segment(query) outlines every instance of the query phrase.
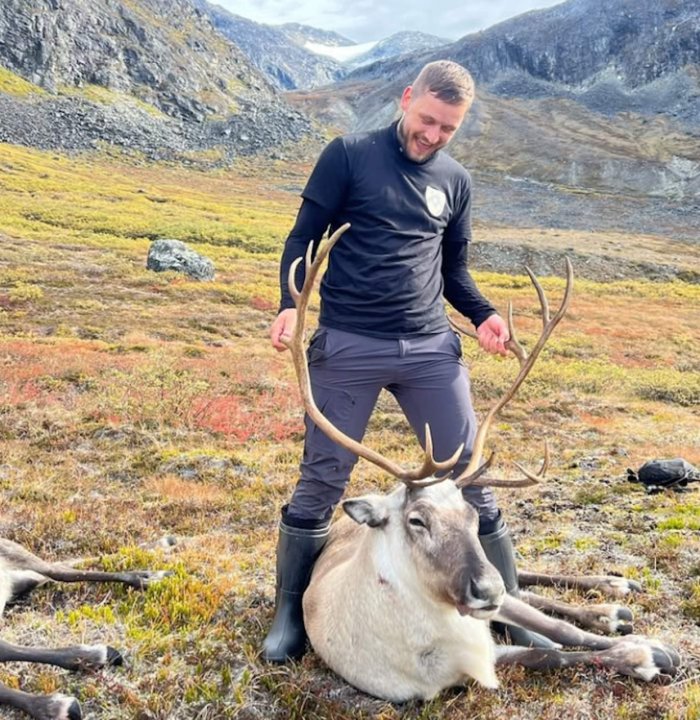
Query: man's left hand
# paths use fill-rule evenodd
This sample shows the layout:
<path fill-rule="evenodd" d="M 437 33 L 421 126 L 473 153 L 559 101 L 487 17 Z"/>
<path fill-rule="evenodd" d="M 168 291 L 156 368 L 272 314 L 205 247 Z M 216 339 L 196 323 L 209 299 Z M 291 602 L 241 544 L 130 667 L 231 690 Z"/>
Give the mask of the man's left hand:
<path fill-rule="evenodd" d="M 497 314 L 493 314 L 480 324 L 477 329 L 477 333 L 479 344 L 481 348 L 493 354 L 499 354 L 505 357 L 508 353 L 506 344 L 510 337 L 507 325 L 501 316 Z"/>

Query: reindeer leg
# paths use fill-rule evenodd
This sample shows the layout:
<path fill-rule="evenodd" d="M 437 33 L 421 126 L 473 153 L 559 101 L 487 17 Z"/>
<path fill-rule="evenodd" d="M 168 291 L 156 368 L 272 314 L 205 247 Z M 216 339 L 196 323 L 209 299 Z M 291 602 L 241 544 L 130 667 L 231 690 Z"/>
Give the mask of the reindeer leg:
<path fill-rule="evenodd" d="M 542 611 L 562 617 L 574 622 L 581 627 L 596 632 L 606 634 L 618 633 L 625 635 L 632 633 L 633 629 L 631 624 L 633 617 L 629 609 L 620 605 L 604 603 L 600 604 L 580 605 L 569 604 L 559 600 L 545 597 L 526 591 L 521 591 L 518 596 L 530 606 Z"/>
<path fill-rule="evenodd" d="M 9 688 L 0 682 L 0 705 L 5 705 L 22 711 L 36 720 L 81 720 L 82 714 L 78 701 L 73 697 L 57 693 L 48 696 L 30 694 L 14 689 Z"/>
<path fill-rule="evenodd" d="M 108 572 L 75 569 L 63 563 L 48 563 L 16 543 L 5 539 L 0 539 L 0 557 L 4 560 L 11 578 L 15 574 L 19 582 L 23 582 L 28 578 L 32 577 L 32 573 L 57 581 L 66 582 L 118 582 L 141 590 L 154 582 L 161 580 L 170 573 L 164 572 L 138 571 Z M 40 583 L 36 582 L 32 587 L 19 586 L 18 591 L 27 591 Z"/>
<path fill-rule="evenodd" d="M 529 572 L 520 570 L 518 574 L 518 582 L 521 587 L 526 587 L 538 585 L 545 587 L 559 587 L 574 588 L 586 591 L 597 590 L 610 597 L 622 597 L 632 592 L 642 592 L 642 587 L 638 582 L 617 576 L 589 576 L 557 575 Z"/>
<path fill-rule="evenodd" d="M 46 576 L 53 580 L 63 582 L 117 582 L 138 589 L 143 589 L 156 582 L 172 574 L 167 571 L 134 571 L 112 572 L 73 569 L 60 564 L 53 564 L 46 567 Z"/>
<path fill-rule="evenodd" d="M 631 637 L 631 639 L 622 639 L 608 649 L 593 651 L 568 651 L 553 649 L 525 648 L 514 646 L 496 646 L 496 666 L 519 664 L 532 669 L 545 670 L 564 668 L 576 665 L 589 665 L 608 668 L 622 674 L 646 681 L 674 675 L 680 662 L 674 651 L 668 652 L 661 644 L 655 645 L 649 640 Z"/>
<path fill-rule="evenodd" d="M 531 649 L 518 655 L 514 651 L 522 648 L 513 648 L 513 653 L 505 653 L 503 662 L 514 662 L 533 663 L 530 667 L 562 667 L 575 663 L 600 663 L 621 673 L 645 680 L 649 680 L 658 675 L 674 675 L 680 663 L 680 658 L 675 649 L 659 641 L 631 635 L 624 638 L 610 638 L 594 634 L 578 628 L 565 621 L 551 618 L 515 597 L 506 596 L 501 607 L 495 616 L 495 620 L 519 625 L 541 634 L 562 645 L 582 647 L 600 652 L 571 653 L 558 650 Z"/>
<path fill-rule="evenodd" d="M 120 653 L 112 647 L 104 645 L 79 645 L 53 649 L 48 648 L 19 646 L 0 640 L 0 662 L 32 662 L 52 665 L 73 671 L 88 668 L 98 668 L 123 664 L 123 659 Z"/>

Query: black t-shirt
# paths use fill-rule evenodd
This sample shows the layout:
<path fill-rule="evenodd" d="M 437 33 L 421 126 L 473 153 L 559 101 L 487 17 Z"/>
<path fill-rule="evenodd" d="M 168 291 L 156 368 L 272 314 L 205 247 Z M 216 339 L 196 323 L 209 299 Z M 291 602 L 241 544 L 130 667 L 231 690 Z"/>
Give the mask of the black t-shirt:
<path fill-rule="evenodd" d="M 463 267 L 456 268 L 466 287 L 469 316 L 479 321 L 494 311 L 473 285 L 466 271 L 466 245 L 471 238 L 470 216 L 471 182 L 468 172 L 442 150 L 423 163 L 416 163 L 405 156 L 394 125 L 382 130 L 337 138 L 324 149 L 302 194 L 307 206 L 306 216 L 315 216 L 323 232 L 330 223 L 330 232 L 346 222 L 352 224 L 333 249 L 321 285 L 321 325 L 376 337 L 408 337 L 441 332 L 448 329 L 442 297 L 445 290 L 443 250 L 455 257 L 463 257 Z M 288 243 L 303 233 L 304 228 L 295 227 Z M 283 290 L 283 307 L 288 305 Z M 465 295 L 463 286 L 456 295 Z"/>

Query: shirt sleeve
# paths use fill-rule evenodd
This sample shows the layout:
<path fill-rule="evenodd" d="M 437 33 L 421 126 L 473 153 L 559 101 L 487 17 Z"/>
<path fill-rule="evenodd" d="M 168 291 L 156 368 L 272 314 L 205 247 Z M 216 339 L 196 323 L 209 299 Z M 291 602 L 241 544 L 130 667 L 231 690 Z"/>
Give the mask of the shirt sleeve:
<path fill-rule="evenodd" d="M 312 200 L 304 199 L 297 216 L 296 221 L 285 244 L 280 264 L 280 281 L 281 299 L 279 311 L 295 307 L 294 302 L 290 293 L 288 280 L 290 267 L 296 258 L 305 257 L 309 242 L 314 242 L 313 256 L 315 256 L 318 246 L 332 219 L 332 213 L 327 209 Z M 298 265 L 295 275 L 296 287 L 301 288 L 305 277 L 305 267 L 303 262 Z"/>
<path fill-rule="evenodd" d="M 303 199 L 310 200 L 334 214 L 341 206 L 345 199 L 349 181 L 349 161 L 345 145 L 342 138 L 338 137 L 326 146 L 320 156 L 302 193 Z"/>
<path fill-rule="evenodd" d="M 468 270 L 468 242 L 452 242 L 443 244 L 442 251 L 442 273 L 444 285 L 444 296 L 453 307 L 464 316 L 470 319 L 476 328 L 487 318 L 497 312 L 494 308 L 478 289 Z"/>
<path fill-rule="evenodd" d="M 472 238 L 471 217 L 472 195 L 470 178 L 467 174 L 459 193 L 459 199 L 456 203 L 455 210 L 443 234 L 443 245 L 453 243 L 466 243 L 470 242 Z"/>
<path fill-rule="evenodd" d="M 314 245 L 313 255 L 315 255 L 317 247 L 344 201 L 349 180 L 349 164 L 346 150 L 341 137 L 330 142 L 322 152 L 301 194 L 303 200 L 294 225 L 286 241 L 280 264 L 280 279 L 281 299 L 279 311 L 295 306 L 289 290 L 288 283 L 289 269 L 296 258 L 305 256 L 309 242 L 313 241 Z M 305 278 L 305 270 L 304 263 L 300 263 L 295 274 L 296 286 L 300 288 Z"/>

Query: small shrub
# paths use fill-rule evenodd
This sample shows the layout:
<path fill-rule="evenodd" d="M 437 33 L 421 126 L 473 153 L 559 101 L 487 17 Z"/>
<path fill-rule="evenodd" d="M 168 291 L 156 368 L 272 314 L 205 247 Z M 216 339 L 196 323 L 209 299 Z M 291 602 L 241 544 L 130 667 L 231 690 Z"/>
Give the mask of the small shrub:
<path fill-rule="evenodd" d="M 12 303 L 24 303 L 40 300 L 45 296 L 43 291 L 40 287 L 28 283 L 20 282 L 8 291 L 8 297 Z"/>
<path fill-rule="evenodd" d="M 682 604 L 682 609 L 685 615 L 697 623 L 700 623 L 700 581 L 696 581 L 691 584 L 690 589 L 689 596 Z"/>
<path fill-rule="evenodd" d="M 193 422 L 193 401 L 208 389 L 208 383 L 185 370 L 178 368 L 172 360 L 159 353 L 151 357 L 145 365 L 129 370 L 110 369 L 103 377 L 101 386 L 96 393 L 98 414 L 122 422 L 138 426 L 155 427 L 162 425 L 174 427 L 190 427 Z"/>
<path fill-rule="evenodd" d="M 647 400 L 655 400 L 672 403 L 682 406 L 689 407 L 700 404 L 700 373 L 686 373 L 668 369 L 663 369 L 645 373 L 635 381 L 635 392 L 638 397 Z"/>

